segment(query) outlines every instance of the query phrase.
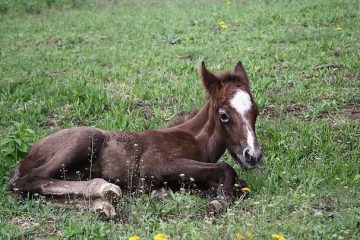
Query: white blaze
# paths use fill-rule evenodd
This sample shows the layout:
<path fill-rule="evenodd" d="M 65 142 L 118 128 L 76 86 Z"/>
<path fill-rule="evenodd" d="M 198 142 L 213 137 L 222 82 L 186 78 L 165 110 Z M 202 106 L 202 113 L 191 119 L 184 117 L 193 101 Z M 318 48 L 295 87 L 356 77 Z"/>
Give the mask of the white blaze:
<path fill-rule="evenodd" d="M 251 126 L 245 116 L 247 112 L 251 109 L 252 105 L 251 99 L 249 94 L 242 90 L 238 90 L 233 97 L 230 102 L 230 105 L 238 112 L 244 123 L 244 128 L 246 129 L 247 135 L 247 143 L 249 147 L 250 154 L 254 154 L 254 145 L 255 137 L 254 132 L 251 128 Z"/>
<path fill-rule="evenodd" d="M 243 116 L 251 109 L 252 103 L 249 94 L 244 91 L 240 90 L 238 90 L 231 101 L 230 102 L 231 106 L 237 110 L 241 116 Z"/>

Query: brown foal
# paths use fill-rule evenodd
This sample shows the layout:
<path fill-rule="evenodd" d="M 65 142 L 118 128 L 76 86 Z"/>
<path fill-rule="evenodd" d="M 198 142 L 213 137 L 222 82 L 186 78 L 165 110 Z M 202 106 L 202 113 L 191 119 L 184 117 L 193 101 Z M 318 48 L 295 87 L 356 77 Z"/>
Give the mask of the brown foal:
<path fill-rule="evenodd" d="M 224 209 L 229 204 L 233 203 L 236 193 L 234 186 L 246 186 L 245 182 L 237 178 L 237 174 L 232 167 L 225 163 L 216 163 L 227 149 L 235 160 L 240 163 L 243 168 L 248 169 L 254 168 L 262 158 L 262 149 L 257 140 L 255 130 L 255 124 L 258 113 L 257 107 L 251 93 L 248 77 L 240 61 L 232 72 L 216 75 L 207 70 L 203 62 L 200 67 L 200 73 L 208 96 L 203 106 L 192 116 L 181 124 L 168 128 L 153 131 L 133 132 L 104 131 L 99 129 L 87 127 L 80 127 L 62 130 L 40 140 L 32 146 L 29 152 L 12 174 L 9 185 L 10 190 L 25 194 L 29 193 L 62 198 L 71 195 L 81 196 L 85 198 L 92 199 L 93 207 L 105 213 L 107 217 L 111 217 L 116 213 L 113 204 L 121 195 L 121 189 L 131 191 L 140 187 L 146 191 L 166 186 L 173 189 L 178 189 L 181 181 L 191 181 L 200 189 L 208 190 L 213 189 L 215 193 L 214 199 L 209 203 L 209 208 L 215 210 Z"/>

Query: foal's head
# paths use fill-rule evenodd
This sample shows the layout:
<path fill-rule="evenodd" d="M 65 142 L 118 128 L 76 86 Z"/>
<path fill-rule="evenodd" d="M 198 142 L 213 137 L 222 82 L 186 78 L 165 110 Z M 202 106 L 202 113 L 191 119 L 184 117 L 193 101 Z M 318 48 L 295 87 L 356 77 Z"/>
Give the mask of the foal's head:
<path fill-rule="evenodd" d="M 250 90 L 249 80 L 241 62 L 236 65 L 234 71 L 230 73 L 226 73 L 219 75 L 215 75 L 206 69 L 204 62 L 202 62 L 200 69 L 204 85 L 208 93 L 212 104 L 211 109 L 210 117 L 214 118 L 216 125 L 220 130 L 224 139 L 226 147 L 233 157 L 246 169 L 254 168 L 258 164 L 262 158 L 263 153 L 262 149 L 257 140 L 255 130 L 255 124 L 258 113 L 257 107 Z"/>

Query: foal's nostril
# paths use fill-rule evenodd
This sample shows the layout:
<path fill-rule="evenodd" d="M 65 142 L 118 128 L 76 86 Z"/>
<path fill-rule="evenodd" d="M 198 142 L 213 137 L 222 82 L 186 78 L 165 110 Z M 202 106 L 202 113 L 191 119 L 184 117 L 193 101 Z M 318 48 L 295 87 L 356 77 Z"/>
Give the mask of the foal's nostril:
<path fill-rule="evenodd" d="M 245 158 L 250 158 L 251 157 L 250 154 L 249 150 L 247 147 L 245 150 L 244 148 L 243 155 Z"/>
<path fill-rule="evenodd" d="M 257 159 L 255 158 L 250 154 L 250 150 L 247 148 L 245 149 L 243 154 L 245 158 L 251 161 L 255 161 Z"/>
<path fill-rule="evenodd" d="M 243 156 L 247 159 L 253 162 L 258 161 L 260 161 L 262 157 L 262 149 L 259 150 L 261 151 L 255 151 L 251 153 L 249 148 L 245 148 L 243 152 Z"/>

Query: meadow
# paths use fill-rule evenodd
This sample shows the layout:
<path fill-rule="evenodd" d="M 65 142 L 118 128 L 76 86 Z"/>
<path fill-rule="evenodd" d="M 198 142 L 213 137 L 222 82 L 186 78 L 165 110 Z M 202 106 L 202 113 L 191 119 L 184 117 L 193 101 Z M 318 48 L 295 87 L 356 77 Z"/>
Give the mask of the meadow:
<path fill-rule="evenodd" d="M 150 240 L 159 232 L 171 239 L 271 239 L 275 232 L 287 239 L 360 239 L 360 5 L 358 0 L 307 0 L 299 1 L 283 0 L 162 0 L 105 1 L 97 0 L 0 0 L 0 239 L 126 239 L 134 235 Z M 203 59 L 212 72 L 231 71 L 238 61 L 242 61 L 251 79 L 252 90 L 261 113 L 257 123 L 257 134 L 265 155 L 263 164 L 255 170 L 245 171 L 226 154 L 220 160 L 234 166 L 239 176 L 246 180 L 252 189 L 249 198 L 237 201 L 227 212 L 215 217 L 207 214 L 207 200 L 185 192 L 171 193 L 163 203 L 144 194 L 138 197 L 124 196 L 117 206 L 117 217 L 109 222 L 86 209 L 58 208 L 37 197 L 19 200 L 9 194 L 6 187 L 10 174 L 32 144 L 42 137 L 64 128 L 87 125 L 109 130 L 139 131 L 166 127 L 183 111 L 188 112 L 201 105 L 205 96 L 198 73 L 198 66 Z"/>

